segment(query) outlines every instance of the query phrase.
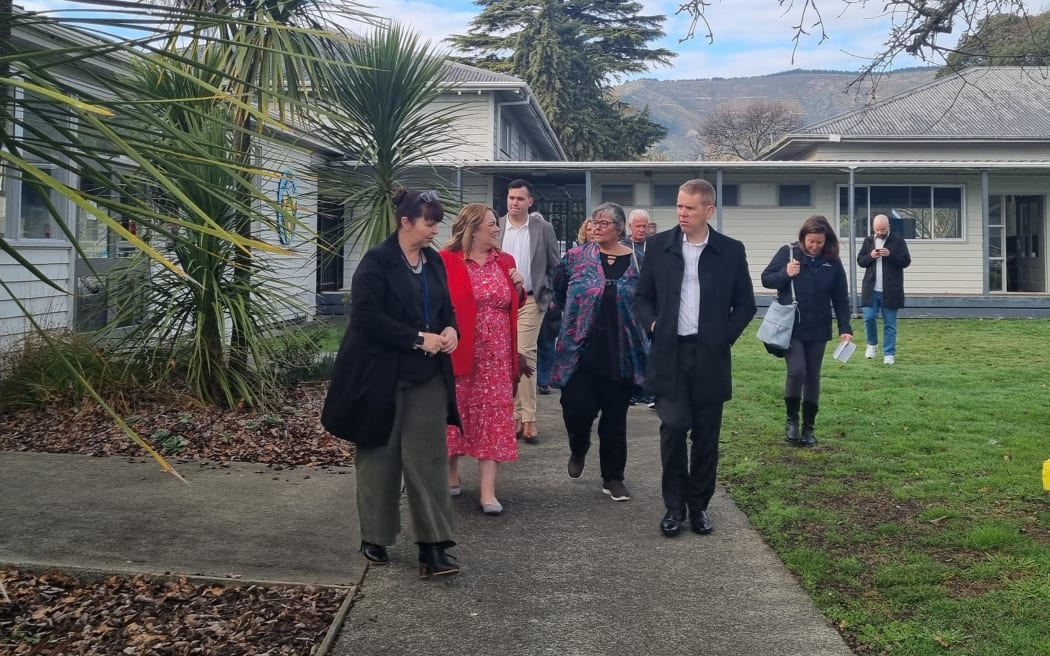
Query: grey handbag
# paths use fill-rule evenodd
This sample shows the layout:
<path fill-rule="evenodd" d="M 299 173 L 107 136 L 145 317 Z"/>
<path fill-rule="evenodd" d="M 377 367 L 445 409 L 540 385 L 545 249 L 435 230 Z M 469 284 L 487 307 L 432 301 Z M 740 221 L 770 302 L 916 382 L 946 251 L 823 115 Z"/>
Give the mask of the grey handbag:
<path fill-rule="evenodd" d="M 765 344 L 768 351 L 772 354 L 782 357 L 789 348 L 797 310 L 797 301 L 795 295 L 794 283 L 792 278 L 791 283 L 791 302 L 788 306 L 780 303 L 775 297 L 767 309 L 757 333 L 758 339 Z M 794 259 L 791 245 L 788 243 L 789 255 L 789 261 Z"/>

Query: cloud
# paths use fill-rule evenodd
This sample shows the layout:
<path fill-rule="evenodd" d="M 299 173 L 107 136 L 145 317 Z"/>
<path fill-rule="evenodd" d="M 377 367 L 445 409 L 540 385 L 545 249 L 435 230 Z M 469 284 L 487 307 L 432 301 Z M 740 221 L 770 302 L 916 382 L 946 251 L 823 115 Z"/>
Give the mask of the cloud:
<path fill-rule="evenodd" d="M 709 42 L 705 26 L 701 23 L 693 38 L 681 42 L 688 32 L 690 19 L 686 14 L 676 14 L 680 0 L 643 0 L 643 14 L 668 16 L 664 27 L 667 37 L 652 45 L 678 52 L 670 67 L 656 67 L 639 77 L 662 79 L 692 79 L 704 77 L 735 77 L 769 74 L 798 68 L 858 71 L 883 49 L 892 24 L 881 3 L 860 3 L 844 0 L 818 0 L 823 28 L 814 25 L 818 18 L 811 10 L 803 17 L 801 9 L 805 2 L 794 2 L 786 9 L 775 0 L 725 0 L 712 4 L 707 10 L 713 42 Z M 405 24 L 431 43 L 438 52 L 451 49 L 444 39 L 454 34 L 465 34 L 480 9 L 469 0 L 386 0 L 371 7 L 361 5 L 363 11 Z M 69 7 L 70 3 L 57 0 L 24 0 L 20 3 L 31 9 Z M 923 65 L 919 59 L 899 56 L 893 67 Z M 801 24 L 808 33 L 800 37 L 797 47 L 793 41 L 796 26 Z M 367 31 L 366 24 L 351 24 L 352 30 Z"/>

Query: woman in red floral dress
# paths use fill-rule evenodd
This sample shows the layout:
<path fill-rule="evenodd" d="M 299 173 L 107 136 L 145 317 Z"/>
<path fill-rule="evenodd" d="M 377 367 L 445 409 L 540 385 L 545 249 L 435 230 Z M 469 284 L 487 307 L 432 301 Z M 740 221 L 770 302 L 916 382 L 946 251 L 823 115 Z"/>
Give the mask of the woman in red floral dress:
<path fill-rule="evenodd" d="M 523 278 L 516 269 L 513 257 L 498 250 L 499 229 L 494 211 L 481 203 L 463 206 L 452 225 L 452 238 L 441 252 L 448 276 L 448 283 L 460 333 L 459 347 L 452 354 L 459 410 L 464 430 L 452 427 L 447 431 L 450 494 L 457 496 L 460 492 L 458 462 L 460 456 L 467 455 L 478 459 L 480 476 L 480 503 L 485 514 L 500 515 L 503 509 L 495 494 L 495 482 L 499 463 L 517 459 L 513 398 L 513 387 L 518 375 L 517 338 L 517 313 L 523 290 Z"/>

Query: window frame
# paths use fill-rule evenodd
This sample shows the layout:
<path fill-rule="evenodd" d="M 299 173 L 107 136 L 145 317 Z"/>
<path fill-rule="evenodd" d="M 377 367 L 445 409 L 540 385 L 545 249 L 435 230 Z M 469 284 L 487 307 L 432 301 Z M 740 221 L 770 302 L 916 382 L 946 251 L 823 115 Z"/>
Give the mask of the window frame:
<path fill-rule="evenodd" d="M 788 184 L 777 184 L 777 207 L 786 208 L 813 208 L 813 185 L 810 183 L 790 183 Z M 807 198 L 805 203 L 786 203 L 784 197 L 786 191 L 793 192 L 800 192 L 805 189 Z"/>
<path fill-rule="evenodd" d="M 24 172 L 18 171 L 5 163 L 0 172 L 4 179 L 4 215 L 0 217 L 4 229 L 1 233 L 7 242 L 34 245 L 63 246 L 71 243 L 65 233 L 60 229 L 55 230 L 56 235 L 45 237 L 26 237 L 22 198 L 24 189 L 22 179 Z M 23 103 L 25 91 L 20 87 L 13 87 L 13 123 L 10 135 L 15 143 L 20 143 L 24 138 L 25 107 Z M 61 184 L 71 186 L 73 176 L 68 168 L 52 161 L 44 161 L 26 154 L 28 162 L 45 172 Z M 76 212 L 74 203 L 53 189 L 48 189 L 50 200 L 66 217 L 66 225 L 75 233 Z M 69 127 L 75 129 L 75 116 L 69 115 Z M 55 223 L 54 217 L 50 217 L 51 224 Z M 16 72 L 14 77 L 21 78 Z M 59 228 L 56 224 L 52 228 Z"/>
<path fill-rule="evenodd" d="M 607 183 L 600 185 L 600 201 L 603 203 L 608 202 L 612 202 L 624 207 L 629 207 L 634 206 L 636 197 L 635 186 L 633 183 Z M 618 188 L 614 192 L 611 188 Z M 617 194 L 624 194 L 618 197 Z"/>
<path fill-rule="evenodd" d="M 894 209 L 882 206 L 886 203 L 872 200 L 871 188 L 925 188 L 929 189 L 931 237 L 913 236 L 905 236 L 910 241 L 920 241 L 924 243 L 937 242 L 964 242 L 968 239 L 967 222 L 966 183 L 940 183 L 918 184 L 890 183 L 855 184 L 855 190 L 865 189 L 866 203 L 864 213 L 866 217 L 862 231 L 860 224 L 855 223 L 855 239 L 862 240 L 871 234 L 871 220 L 876 212 L 882 212 Z M 933 236 L 932 232 L 935 228 L 934 220 L 937 210 L 935 205 L 936 191 L 946 189 L 958 190 L 959 198 L 958 237 Z M 858 221 L 859 216 L 844 217 L 843 210 L 844 201 L 842 193 L 848 194 L 849 185 L 839 184 L 836 188 L 836 201 L 839 220 L 837 225 L 841 238 L 848 238 L 848 220 Z M 891 216 L 891 225 L 900 220 Z M 852 208 L 856 211 L 860 208 Z"/>

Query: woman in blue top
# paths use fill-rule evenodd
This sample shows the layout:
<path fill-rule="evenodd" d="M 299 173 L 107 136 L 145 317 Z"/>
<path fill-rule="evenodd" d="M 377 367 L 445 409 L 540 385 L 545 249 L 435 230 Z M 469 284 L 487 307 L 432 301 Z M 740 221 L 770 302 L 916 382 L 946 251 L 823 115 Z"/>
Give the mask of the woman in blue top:
<path fill-rule="evenodd" d="M 639 274 L 639 264 L 633 250 L 620 242 L 625 228 L 626 216 L 621 206 L 606 202 L 595 209 L 590 221 L 593 240 L 569 250 L 554 273 L 554 300 L 563 310 L 561 329 L 556 346 L 551 385 L 562 389 L 561 401 L 571 454 L 568 463 L 569 477 L 581 477 L 589 448 L 592 423 L 601 414 L 598 426 L 600 465 L 604 491 L 615 501 L 626 501 L 631 497 L 623 479 L 626 460 L 626 414 L 634 386 L 641 385 L 646 365 L 645 336 L 634 312 L 634 296 Z"/>
<path fill-rule="evenodd" d="M 832 339 L 831 322 L 833 309 L 837 320 L 839 339 L 844 342 L 852 341 L 847 279 L 839 254 L 839 243 L 825 216 L 815 215 L 806 220 L 800 229 L 798 242 L 780 249 L 760 276 L 764 287 L 777 290 L 779 303 L 790 304 L 793 284 L 798 308 L 790 346 L 785 356 L 787 371 L 784 396 L 786 411 L 785 439 L 790 443 L 807 447 L 815 445 L 814 424 L 819 407 L 821 367 L 827 343 Z M 802 413 L 801 433 L 799 429 L 800 405 Z"/>

